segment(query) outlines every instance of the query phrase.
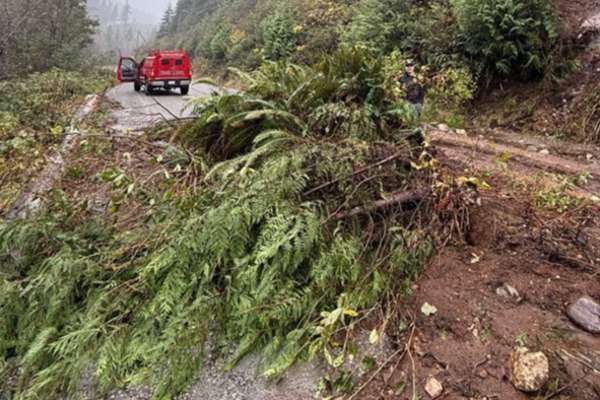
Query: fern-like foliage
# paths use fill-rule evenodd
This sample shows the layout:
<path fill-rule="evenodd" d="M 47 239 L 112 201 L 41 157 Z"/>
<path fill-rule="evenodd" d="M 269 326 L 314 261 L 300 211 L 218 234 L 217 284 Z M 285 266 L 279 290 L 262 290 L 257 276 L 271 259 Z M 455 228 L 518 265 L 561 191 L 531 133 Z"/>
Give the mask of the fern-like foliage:
<path fill-rule="evenodd" d="M 417 124 L 415 110 L 403 100 L 394 95 L 396 88 L 390 86 L 382 63 L 365 47 L 347 47 L 339 50 L 331 56 L 326 56 L 314 67 L 300 66 L 285 62 L 265 62 L 260 69 L 252 73 L 246 73 L 233 69 L 248 87 L 245 93 L 228 94 L 207 99 L 192 100 L 193 104 L 200 113 L 200 118 L 188 132 L 191 139 L 219 160 L 231 158 L 251 150 L 255 138 L 263 133 L 275 130 L 299 137 L 318 136 L 333 138 L 351 137 L 370 140 L 380 139 L 393 140 L 394 135 L 399 129 L 412 128 Z M 400 82 L 395 80 L 394 84 L 400 87 Z"/>
<path fill-rule="evenodd" d="M 388 192 L 430 185 L 430 172 L 409 167 L 422 154 L 397 129 L 407 124 L 383 89 L 381 69 L 359 49 L 349 49 L 325 61 L 316 70 L 271 62 L 249 77 L 249 93 L 214 96 L 198 109 L 200 118 L 188 137 L 213 163 L 204 188 L 183 208 L 173 207 L 168 214 L 131 232 L 118 233 L 102 223 L 78 221 L 74 213 L 49 213 L 28 221 L 0 224 L 0 376 L 18 374 L 17 385 L 2 389 L 26 398 L 58 398 L 65 393 L 76 393 L 83 372 L 93 368 L 99 392 L 136 383 L 150 384 L 157 399 L 172 398 L 184 389 L 201 367 L 207 340 L 237 344 L 237 351 L 231 358 L 231 366 L 249 353 L 264 348 L 263 372 L 274 378 L 299 359 L 327 349 L 335 324 L 347 322 L 359 310 L 372 306 L 391 293 L 402 290 L 421 268 L 431 250 L 428 239 L 415 224 L 432 213 L 427 202 L 406 208 L 394 207 L 366 217 L 336 218 L 338 211 L 384 198 Z M 404 155 L 377 168 L 374 175 L 356 174 L 357 168 L 387 158 L 390 153 Z M 374 145 L 369 139 L 389 140 Z M 137 252 L 126 251 L 136 245 Z"/>
<path fill-rule="evenodd" d="M 526 76 L 531 75 L 539 75 L 543 73 L 547 63 L 546 59 L 559 34 L 559 25 L 558 20 L 549 2 L 541 0 L 453 0 L 452 3 L 458 22 L 460 41 L 466 53 L 482 64 L 483 68 L 492 73 L 502 76 L 508 76 L 514 73 Z"/>

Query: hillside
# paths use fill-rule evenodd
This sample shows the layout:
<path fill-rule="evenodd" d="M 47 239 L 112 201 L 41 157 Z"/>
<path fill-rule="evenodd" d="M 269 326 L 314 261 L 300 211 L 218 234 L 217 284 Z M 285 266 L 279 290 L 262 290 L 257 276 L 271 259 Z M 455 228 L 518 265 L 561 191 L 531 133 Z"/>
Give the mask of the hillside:
<path fill-rule="evenodd" d="M 235 80 L 233 75 L 227 73 L 227 67 L 238 67 L 248 71 L 257 68 L 263 60 L 287 59 L 300 64 L 311 63 L 340 46 L 359 43 L 371 49 L 375 55 L 386 56 L 397 50 L 400 61 L 410 59 L 417 61 L 420 80 L 428 90 L 425 120 L 459 125 L 465 121 L 465 106 L 476 96 L 478 104 L 485 105 L 497 97 L 507 101 L 496 102 L 484 112 L 488 119 L 481 118 L 477 123 L 485 125 L 497 119 L 493 112 L 509 112 L 510 108 L 525 103 L 528 109 L 538 107 L 537 121 L 547 120 L 557 106 L 556 102 L 538 106 L 537 99 L 559 98 L 561 92 L 581 82 L 581 72 L 594 63 L 585 54 L 586 41 L 591 36 L 583 33 L 582 24 L 599 5 L 593 0 L 584 0 L 577 2 L 554 1 L 553 5 L 532 0 L 514 6 L 509 2 L 501 2 L 497 7 L 501 12 L 495 15 L 493 11 L 474 11 L 477 2 L 437 0 L 418 2 L 407 0 L 376 0 L 348 1 L 306 0 L 284 1 L 270 0 L 242 1 L 181 1 L 164 15 L 155 47 L 185 48 L 194 56 L 197 73 Z M 483 21 L 499 21 L 508 14 L 519 31 L 506 26 L 499 31 Z M 574 127 L 557 129 L 578 140 L 587 140 Z M 547 129 L 534 122 L 527 127 L 546 135 Z M 521 118 L 528 110 L 512 110 L 513 117 Z M 590 89 L 597 79 L 590 75 Z"/>

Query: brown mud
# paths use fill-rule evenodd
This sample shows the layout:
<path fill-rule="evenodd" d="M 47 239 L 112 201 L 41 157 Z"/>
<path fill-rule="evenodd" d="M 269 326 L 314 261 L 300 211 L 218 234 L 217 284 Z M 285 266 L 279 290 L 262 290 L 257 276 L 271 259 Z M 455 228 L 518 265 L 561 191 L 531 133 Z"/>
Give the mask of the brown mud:
<path fill-rule="evenodd" d="M 448 246 L 439 252 L 416 283 L 400 318 L 414 321 L 414 332 L 393 332 L 398 326 L 388 329 L 388 335 L 395 336 L 398 349 L 410 342 L 406 351 L 375 377 L 359 399 L 430 399 L 424 390 L 427 380 L 433 376 L 445 387 L 440 399 L 538 399 L 559 399 L 596 400 L 600 398 L 600 336 L 588 333 L 571 323 L 566 314 L 567 307 L 582 296 L 587 295 L 600 300 L 600 207 L 587 203 L 564 213 L 541 211 L 532 206 L 529 191 L 513 187 L 510 177 L 500 175 L 489 180 L 492 189 L 482 192 L 481 205 L 472 210 L 466 243 Z M 519 345 L 545 353 L 550 361 L 550 378 L 539 393 L 525 394 L 514 388 L 510 381 L 509 355 Z M 457 161 L 451 149 L 443 149 L 439 158 L 457 172 L 468 166 Z M 425 316 L 420 310 L 425 302 L 437 308 L 435 315 Z M 508 285 L 519 294 L 511 297 L 500 289 Z"/>

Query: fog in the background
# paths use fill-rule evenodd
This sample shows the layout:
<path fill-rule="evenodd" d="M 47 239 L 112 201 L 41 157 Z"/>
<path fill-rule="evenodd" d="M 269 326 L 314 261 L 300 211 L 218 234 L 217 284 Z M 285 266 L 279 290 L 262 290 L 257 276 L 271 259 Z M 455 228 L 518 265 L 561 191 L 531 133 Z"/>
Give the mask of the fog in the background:
<path fill-rule="evenodd" d="M 93 50 L 96 55 L 100 55 L 108 61 L 116 58 L 120 55 L 133 53 L 137 50 L 151 43 L 154 39 L 162 17 L 170 2 L 169 0 L 87 0 L 88 12 L 99 23 L 94 36 Z M 176 0 L 172 0 L 172 5 L 176 5 Z"/>
<path fill-rule="evenodd" d="M 154 22 L 158 23 L 164 12 L 167 8 L 170 2 L 174 8 L 176 0 L 129 0 L 131 6 L 135 9 L 141 10 L 151 15 L 155 18 Z M 125 2 L 125 0 L 120 0 L 120 2 Z"/>

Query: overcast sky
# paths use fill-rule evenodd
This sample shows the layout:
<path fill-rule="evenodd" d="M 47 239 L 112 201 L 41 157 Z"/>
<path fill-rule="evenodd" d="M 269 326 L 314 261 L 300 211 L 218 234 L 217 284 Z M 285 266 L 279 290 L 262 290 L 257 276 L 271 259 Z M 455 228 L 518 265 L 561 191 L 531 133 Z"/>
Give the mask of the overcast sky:
<path fill-rule="evenodd" d="M 129 0 L 129 1 L 133 8 L 141 10 L 153 15 L 157 20 L 152 22 L 158 21 L 166 9 L 170 1 L 172 5 L 175 6 L 176 0 Z M 125 0 L 119 0 L 124 3 Z"/>

